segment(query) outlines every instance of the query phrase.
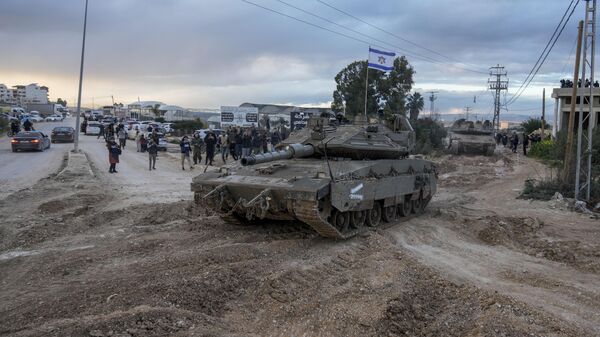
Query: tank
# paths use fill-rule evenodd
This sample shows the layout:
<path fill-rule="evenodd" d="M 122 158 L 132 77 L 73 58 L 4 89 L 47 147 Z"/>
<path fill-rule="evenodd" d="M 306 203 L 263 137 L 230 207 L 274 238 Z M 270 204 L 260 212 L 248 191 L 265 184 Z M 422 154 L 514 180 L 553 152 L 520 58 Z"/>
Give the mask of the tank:
<path fill-rule="evenodd" d="M 479 154 L 489 156 L 493 155 L 496 145 L 494 138 L 492 125 L 489 120 L 483 122 L 479 121 L 474 122 L 463 119 L 460 119 L 455 121 L 449 130 L 448 143 L 449 143 L 448 148 L 451 153 L 456 155 L 463 154 Z"/>
<path fill-rule="evenodd" d="M 271 153 L 252 155 L 212 172 L 207 172 L 194 177 L 191 187 L 197 204 L 214 212 L 227 222 L 239 224 L 259 223 L 266 220 L 299 221 L 307 224 L 322 236 L 335 239 L 349 238 L 369 228 L 380 226 L 384 222 L 391 222 L 400 217 L 412 217 L 422 213 L 436 191 L 437 173 L 435 165 L 429 161 L 409 156 L 414 144 L 414 133 L 407 118 L 397 117 L 392 129 L 359 121 L 351 125 L 330 125 L 328 119 L 319 117 L 309 119 L 307 127 L 294 132 Z"/>

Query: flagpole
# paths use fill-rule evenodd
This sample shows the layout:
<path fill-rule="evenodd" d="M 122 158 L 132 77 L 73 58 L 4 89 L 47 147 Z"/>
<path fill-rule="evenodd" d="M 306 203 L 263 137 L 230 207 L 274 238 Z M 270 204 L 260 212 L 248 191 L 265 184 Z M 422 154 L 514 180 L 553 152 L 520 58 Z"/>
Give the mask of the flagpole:
<path fill-rule="evenodd" d="M 365 120 L 367 120 L 367 102 L 368 84 L 368 80 L 369 58 L 370 54 L 368 56 L 366 64 L 366 70 L 365 89 L 365 106 L 364 110 Z M 370 47 L 369 45 L 369 54 L 370 53 Z"/>

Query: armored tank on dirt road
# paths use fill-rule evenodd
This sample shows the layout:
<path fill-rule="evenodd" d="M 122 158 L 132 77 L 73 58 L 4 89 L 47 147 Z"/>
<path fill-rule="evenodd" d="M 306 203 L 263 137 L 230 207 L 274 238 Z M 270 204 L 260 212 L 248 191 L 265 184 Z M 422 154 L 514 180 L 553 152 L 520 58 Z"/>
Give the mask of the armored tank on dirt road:
<path fill-rule="evenodd" d="M 274 152 L 248 156 L 235 163 L 222 167 L 217 171 L 200 174 L 193 179 L 192 186 L 196 203 L 213 211 L 229 223 L 251 223 L 266 220 L 294 220 L 306 223 L 322 236 L 337 239 L 345 239 L 369 228 L 378 226 L 382 222 L 392 222 L 398 217 L 409 217 L 422 213 L 436 191 L 437 173 L 434 164 L 426 160 L 408 158 L 414 143 L 414 133 L 407 119 L 399 116 L 394 131 L 382 125 L 368 125 L 365 121 L 351 125 L 330 125 L 327 118 L 311 117 L 306 128 L 293 132 Z"/>
<path fill-rule="evenodd" d="M 463 119 L 460 119 L 455 121 L 449 130 L 448 143 L 449 143 L 448 148 L 451 153 L 456 155 L 463 154 L 479 154 L 489 156 L 493 155 L 496 145 L 494 138 L 492 125 L 489 120 L 483 122 L 479 121 L 474 122 Z"/>

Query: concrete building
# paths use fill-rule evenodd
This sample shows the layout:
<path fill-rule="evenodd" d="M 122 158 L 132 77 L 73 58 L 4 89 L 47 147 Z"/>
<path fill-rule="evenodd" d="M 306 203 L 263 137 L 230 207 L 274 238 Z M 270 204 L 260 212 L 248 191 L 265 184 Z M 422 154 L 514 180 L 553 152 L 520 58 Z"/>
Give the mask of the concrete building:
<path fill-rule="evenodd" d="M 569 116 L 572 102 L 572 92 L 573 88 L 557 88 L 553 89 L 552 96 L 555 100 L 554 111 L 553 136 L 559 131 L 568 129 Z M 576 104 L 575 111 L 575 130 L 577 129 L 580 109 L 580 101 L 583 96 L 583 108 L 584 118 L 588 116 L 590 112 L 590 106 L 589 102 L 590 88 L 588 87 L 577 89 L 577 98 L 574 103 Z M 597 128 L 600 123 L 600 87 L 592 87 L 593 101 L 591 105 L 592 115 L 591 120 Z M 584 124 L 584 129 L 588 129 L 588 120 Z"/>
<path fill-rule="evenodd" d="M 13 105 L 24 106 L 28 104 L 48 104 L 48 87 L 44 86 L 39 86 L 36 82 L 28 85 L 16 85 L 9 89 L 6 85 L 0 83 L 0 101 Z"/>

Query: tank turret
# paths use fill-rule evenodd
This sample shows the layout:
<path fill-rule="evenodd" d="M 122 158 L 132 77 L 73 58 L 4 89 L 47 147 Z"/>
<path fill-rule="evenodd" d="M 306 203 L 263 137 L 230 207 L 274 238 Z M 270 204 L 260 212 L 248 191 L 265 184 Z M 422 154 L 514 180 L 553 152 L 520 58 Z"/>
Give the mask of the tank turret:
<path fill-rule="evenodd" d="M 436 191 L 437 174 L 434 164 L 426 160 L 409 158 L 411 146 L 414 142 L 414 133 L 407 120 L 402 122 L 410 127 L 390 129 L 382 125 L 367 123 L 365 119 L 356 124 L 342 125 L 330 124 L 327 118 L 316 117 L 309 120 L 306 128 L 294 132 L 272 152 L 245 156 L 240 161 L 220 168 L 218 172 L 206 172 L 193 179 L 192 186 L 197 204 L 215 212 L 229 223 L 250 223 L 266 219 L 279 220 L 296 220 L 306 223 L 322 236 L 339 239 L 350 237 L 370 227 L 377 227 L 381 221 L 391 222 L 401 217 L 410 217 L 422 213 Z"/>
<path fill-rule="evenodd" d="M 493 137 L 493 130 L 492 125 L 489 120 L 483 122 L 479 121 L 474 122 L 463 119 L 460 119 L 455 121 L 449 130 L 448 143 L 448 148 L 452 154 L 481 154 L 491 156 L 494 152 L 496 144 Z"/>

